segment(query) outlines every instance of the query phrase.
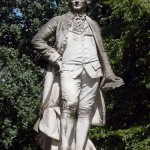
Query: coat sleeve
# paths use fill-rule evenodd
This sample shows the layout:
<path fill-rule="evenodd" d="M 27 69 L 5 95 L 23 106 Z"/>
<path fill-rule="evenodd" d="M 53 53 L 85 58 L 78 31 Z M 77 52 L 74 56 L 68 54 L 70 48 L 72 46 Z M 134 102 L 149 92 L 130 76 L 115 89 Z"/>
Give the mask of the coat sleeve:
<path fill-rule="evenodd" d="M 44 58 L 45 59 L 53 63 L 57 62 L 56 61 L 60 56 L 60 55 L 54 48 L 50 47 L 47 43 L 48 39 L 56 32 L 56 30 L 58 22 L 59 16 L 52 18 L 51 20 L 44 25 L 41 29 L 34 37 L 31 42 L 32 46 L 33 44 L 33 48 L 35 48 Z"/>
<path fill-rule="evenodd" d="M 101 35 L 101 31 L 99 26 L 96 22 L 98 29 L 97 33 L 98 31 L 99 33 L 99 45 L 101 52 L 101 56 L 103 61 L 104 71 L 104 76 L 102 80 L 100 85 L 101 89 L 105 91 L 117 88 L 124 84 L 124 81 L 119 77 L 115 75 L 113 71 L 109 62 L 109 60 L 106 52 L 103 46 L 102 38 Z"/>

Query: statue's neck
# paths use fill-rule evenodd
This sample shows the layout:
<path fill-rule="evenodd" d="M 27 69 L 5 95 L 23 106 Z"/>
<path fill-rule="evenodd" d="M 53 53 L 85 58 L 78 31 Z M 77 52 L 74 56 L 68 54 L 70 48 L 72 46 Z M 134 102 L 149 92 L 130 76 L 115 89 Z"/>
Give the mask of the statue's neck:
<path fill-rule="evenodd" d="M 72 9 L 72 11 L 71 9 L 72 14 L 77 14 L 81 16 L 85 14 L 85 9 L 78 11 L 76 11 Z"/>
<path fill-rule="evenodd" d="M 85 11 L 78 13 L 80 12 L 71 11 L 71 13 L 73 16 L 77 16 L 81 17 L 86 16 L 86 15 Z"/>

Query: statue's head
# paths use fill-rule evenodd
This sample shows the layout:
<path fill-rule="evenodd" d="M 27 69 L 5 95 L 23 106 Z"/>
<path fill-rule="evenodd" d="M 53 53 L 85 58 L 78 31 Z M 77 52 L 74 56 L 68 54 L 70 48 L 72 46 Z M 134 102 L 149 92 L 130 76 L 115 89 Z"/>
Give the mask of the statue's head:
<path fill-rule="evenodd" d="M 88 4 L 89 5 L 91 1 L 91 0 L 68 0 L 68 4 L 72 11 L 76 12 L 77 13 L 83 12 L 86 8 Z"/>

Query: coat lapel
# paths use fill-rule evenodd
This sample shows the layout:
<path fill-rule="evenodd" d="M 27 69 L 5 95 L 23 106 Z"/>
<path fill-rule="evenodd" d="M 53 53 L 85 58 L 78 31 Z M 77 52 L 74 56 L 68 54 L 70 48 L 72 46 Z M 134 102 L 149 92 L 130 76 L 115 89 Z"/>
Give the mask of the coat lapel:
<path fill-rule="evenodd" d="M 99 44 L 100 43 L 99 39 L 100 41 L 100 34 L 99 30 L 97 26 L 94 22 L 90 17 L 86 16 L 86 19 L 92 31 L 97 45 L 100 50 L 101 50 L 101 48 Z"/>
<path fill-rule="evenodd" d="M 63 21 L 64 31 L 63 32 L 66 39 L 68 38 L 67 35 L 68 37 L 68 32 L 71 25 L 71 20 L 70 22 L 71 18 L 71 12 L 68 12 L 65 16 Z"/>
<path fill-rule="evenodd" d="M 86 19 L 93 33 L 96 44 L 98 49 L 98 52 L 99 58 L 104 72 L 106 70 L 106 66 L 105 66 L 103 53 L 104 47 L 103 49 L 102 39 L 100 33 L 101 35 L 100 30 L 98 26 L 91 18 L 87 16 Z"/>

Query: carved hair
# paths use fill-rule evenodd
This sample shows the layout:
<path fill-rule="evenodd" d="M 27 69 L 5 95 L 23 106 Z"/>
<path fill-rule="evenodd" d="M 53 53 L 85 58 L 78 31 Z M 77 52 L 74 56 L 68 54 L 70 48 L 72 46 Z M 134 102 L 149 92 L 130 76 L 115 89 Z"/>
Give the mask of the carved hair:
<path fill-rule="evenodd" d="M 85 0 L 87 5 L 89 5 L 91 2 L 91 0 Z M 71 0 L 68 0 L 68 6 L 71 7 L 71 2 L 70 4 Z"/>

